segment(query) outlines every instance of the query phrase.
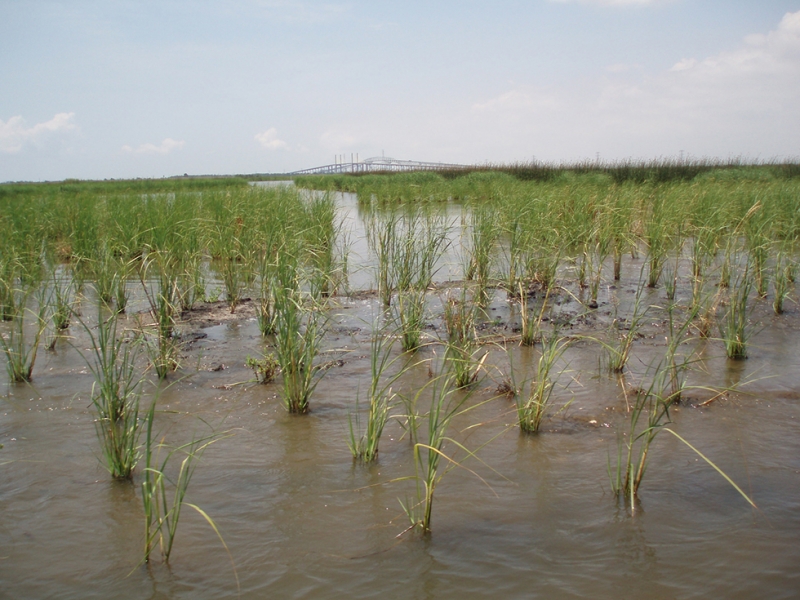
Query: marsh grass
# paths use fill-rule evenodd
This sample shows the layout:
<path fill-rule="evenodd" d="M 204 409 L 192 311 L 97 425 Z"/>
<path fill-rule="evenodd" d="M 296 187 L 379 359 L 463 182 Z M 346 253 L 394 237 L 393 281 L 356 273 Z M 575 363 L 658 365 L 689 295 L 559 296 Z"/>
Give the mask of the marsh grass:
<path fill-rule="evenodd" d="M 669 393 L 665 395 L 665 401 L 672 403 L 679 403 L 682 398 L 682 393 L 686 385 L 687 371 L 693 360 L 694 351 L 686 353 L 681 351 L 682 347 L 693 344 L 695 340 L 688 335 L 692 326 L 701 308 L 700 304 L 691 305 L 686 312 L 681 312 L 675 302 L 670 301 L 666 308 L 667 318 L 667 346 L 664 359 L 664 367 L 667 371 L 666 379 L 668 384 L 667 388 Z"/>
<path fill-rule="evenodd" d="M 146 347 L 152 364 L 159 379 L 164 379 L 173 371 L 177 369 L 180 344 L 176 334 L 177 320 L 181 312 L 180 289 L 178 282 L 178 262 L 175 256 L 168 252 L 150 251 L 143 259 L 143 263 L 139 273 L 141 283 L 144 290 L 153 324 L 148 327 L 141 327 L 147 341 Z M 145 334 L 147 329 L 154 330 L 155 340 Z"/>
<path fill-rule="evenodd" d="M 359 411 L 359 403 L 357 397 L 355 413 L 349 416 L 349 435 L 348 444 L 354 459 L 366 463 L 374 462 L 378 457 L 380 440 L 396 395 L 391 389 L 394 384 L 408 369 L 403 367 L 391 376 L 387 372 L 396 361 L 403 358 L 402 356 L 391 357 L 394 341 L 383 328 L 374 325 L 370 350 L 370 386 L 368 394 L 368 407 L 365 426 L 363 428 Z"/>
<path fill-rule="evenodd" d="M 414 446 L 414 456 L 416 492 L 416 501 L 400 502 L 409 520 L 409 530 L 416 530 L 425 536 L 431 532 L 432 509 L 436 488 L 450 468 L 462 465 L 444 451 L 447 443 L 465 452 L 469 456 L 475 455 L 447 434 L 453 418 L 470 408 L 462 409 L 470 394 L 454 389 L 454 382 L 452 373 L 444 371 L 435 376 L 416 392 L 412 405 L 417 406 L 419 397 L 426 393 L 431 393 L 431 404 L 425 420 L 427 424 L 427 437 L 425 442 L 415 441 Z M 443 458 L 447 466 L 441 465 Z"/>
<path fill-rule="evenodd" d="M 613 467 L 609 457 L 608 470 L 613 493 L 618 497 L 624 498 L 631 510 L 635 511 L 637 494 L 647 467 L 651 445 L 660 431 L 669 423 L 669 408 L 671 403 L 658 393 L 663 384 L 666 371 L 658 367 L 648 389 L 635 388 L 635 395 L 629 410 L 627 431 L 619 438 L 616 463 Z"/>
<path fill-rule="evenodd" d="M 290 288 L 280 288 L 276 293 L 275 354 L 282 373 L 283 389 L 282 403 L 289 413 L 303 414 L 308 411 L 310 398 L 325 370 L 320 369 L 313 363 L 320 352 L 322 340 L 325 330 L 326 317 L 319 307 L 306 308 L 299 290 Z"/>
<path fill-rule="evenodd" d="M 401 339 L 401 346 L 404 352 L 414 352 L 423 345 L 422 334 L 425 323 L 425 314 L 427 303 L 427 294 L 425 290 L 412 289 L 398 293 L 396 305 L 396 321 L 398 322 Z"/>
<path fill-rule="evenodd" d="M 13 293 L 15 305 L 19 307 L 12 319 L 6 335 L 0 334 L 0 348 L 6 356 L 7 373 L 11 382 L 18 383 L 31 382 L 33 369 L 38 353 L 40 340 L 47 327 L 47 316 L 48 304 L 45 299 L 43 290 L 39 291 L 36 302 L 37 306 L 36 310 L 28 307 L 30 299 L 34 293 L 30 290 L 17 290 Z M 26 314 L 31 316 L 33 322 L 30 328 L 27 323 Z M 29 337 L 30 329 L 34 330 L 33 335 Z"/>
<path fill-rule="evenodd" d="M 676 247 L 674 257 L 667 257 L 664 261 L 662 278 L 666 296 L 667 299 L 671 301 L 675 300 L 676 294 L 678 289 L 680 260 L 681 254 L 681 249 Z"/>
<path fill-rule="evenodd" d="M 479 305 L 469 297 L 466 288 L 462 288 L 460 298 L 456 299 L 449 295 L 442 300 L 444 311 L 444 321 L 448 336 L 446 344 L 445 361 L 452 370 L 455 385 L 460 388 L 468 386 L 476 380 L 488 354 L 484 353 L 480 359 L 475 358 L 479 347 L 475 325 Z"/>
<path fill-rule="evenodd" d="M 644 286 L 640 284 L 637 290 L 630 319 L 624 320 L 617 315 L 612 322 L 610 329 L 609 341 L 598 340 L 604 350 L 608 369 L 612 373 L 623 373 L 630 357 L 633 345 L 638 336 L 649 308 L 643 301 Z"/>
<path fill-rule="evenodd" d="M 144 447 L 145 466 L 142 483 L 142 497 L 145 528 L 143 562 L 149 562 L 157 545 L 165 562 L 169 562 L 183 507 L 188 506 L 200 514 L 213 530 L 230 556 L 227 546 L 217 526 L 207 513 L 196 505 L 186 501 L 186 496 L 193 474 L 204 451 L 212 444 L 226 435 L 215 433 L 176 447 L 168 447 L 163 442 L 156 442 L 154 438 L 153 423 L 156 405 L 155 400 L 146 414 L 146 439 Z M 168 476 L 169 466 L 175 456 L 183 456 L 177 476 L 174 480 Z"/>
<path fill-rule="evenodd" d="M 17 282 L 19 275 L 19 264 L 17 258 L 4 251 L 0 256 L 0 319 L 3 321 L 12 321 L 17 315 L 21 307 L 18 304 L 18 286 Z"/>
<path fill-rule="evenodd" d="M 622 498 L 632 514 L 636 512 L 638 492 L 648 466 L 653 443 L 660 432 L 665 431 L 673 435 L 717 471 L 751 506 L 756 507 L 753 502 L 729 476 L 686 440 L 670 428 L 671 423 L 669 409 L 673 403 L 670 380 L 672 378 L 670 366 L 661 363 L 655 367 L 650 384 L 646 389 L 640 386 L 635 388 L 633 402 L 629 405 L 627 430 L 618 438 L 617 455 L 614 465 L 609 455 L 608 472 L 612 490 L 617 498 Z"/>
<path fill-rule="evenodd" d="M 505 269 L 503 279 L 503 285 L 509 298 L 515 298 L 522 292 L 521 288 L 522 284 L 521 278 L 524 268 L 523 264 L 525 231 L 523 222 L 527 217 L 525 209 L 515 213 L 507 223 L 499 222 L 498 227 L 507 243 L 504 247 Z"/>
<path fill-rule="evenodd" d="M 555 365 L 559 361 L 570 344 L 571 340 L 559 336 L 557 332 L 553 332 L 552 334 L 543 339 L 541 354 L 535 367 L 529 393 L 526 398 L 520 394 L 515 396 L 518 424 L 522 432 L 537 434 L 550 406 L 555 383 L 554 372 Z M 558 411 L 564 410 L 570 403 L 566 402 Z"/>
<path fill-rule="evenodd" d="M 54 269 L 52 274 L 51 293 L 51 319 L 54 330 L 57 333 L 69 328 L 73 311 L 74 284 L 71 278 L 64 280 L 58 276 L 57 270 Z"/>
<path fill-rule="evenodd" d="M 263 337 L 274 333 L 275 327 L 275 294 L 274 289 L 276 284 L 275 273 L 277 266 L 277 257 L 273 252 L 271 239 L 258 257 L 256 278 L 258 299 L 256 305 L 256 315 L 258 326 Z"/>
<path fill-rule="evenodd" d="M 137 372 L 136 364 L 139 353 L 139 347 L 134 339 L 124 336 L 118 330 L 119 319 L 116 314 L 106 317 L 99 306 L 96 329 L 82 323 L 92 346 L 91 360 L 84 358 L 95 380 L 92 389 L 92 404 L 96 413 L 95 427 L 101 444 L 102 462 L 114 479 L 129 479 L 140 457 L 138 443 L 141 431 L 139 415 L 140 398 L 142 394 L 143 376 Z"/>
<path fill-rule="evenodd" d="M 753 285 L 753 279 L 749 262 L 742 272 L 737 273 L 736 277 L 732 280 L 728 299 L 722 318 L 718 320 L 720 335 L 724 343 L 727 357 L 731 359 L 747 359 L 747 345 L 750 335 L 749 312 L 749 298 Z"/>
<path fill-rule="evenodd" d="M 551 290 L 548 288 L 540 310 L 537 316 L 531 318 L 528 311 L 528 295 L 522 288 L 520 283 L 519 295 L 520 299 L 520 312 L 521 330 L 520 345 L 525 346 L 532 346 L 541 339 L 541 325 L 546 311 Z"/>
<path fill-rule="evenodd" d="M 773 311 L 778 315 L 784 313 L 784 303 L 789 297 L 793 287 L 797 265 L 785 251 L 779 251 L 776 256 L 773 281 L 773 289 L 774 293 L 773 304 Z"/>
<path fill-rule="evenodd" d="M 479 296 L 484 295 L 490 279 L 495 256 L 495 247 L 501 232 L 496 211 L 493 206 L 485 204 L 479 204 L 471 207 L 469 223 L 467 228 L 469 241 L 466 245 L 465 276 L 466 281 L 475 281 Z"/>
<path fill-rule="evenodd" d="M 390 307 L 394 291 L 424 290 L 430 287 L 436 268 L 437 263 L 448 246 L 448 226 L 443 216 L 423 209 L 412 209 L 403 213 L 393 209 L 384 215 L 373 214 L 367 225 L 367 239 L 369 247 L 377 259 L 376 276 L 378 292 L 384 306 Z"/>

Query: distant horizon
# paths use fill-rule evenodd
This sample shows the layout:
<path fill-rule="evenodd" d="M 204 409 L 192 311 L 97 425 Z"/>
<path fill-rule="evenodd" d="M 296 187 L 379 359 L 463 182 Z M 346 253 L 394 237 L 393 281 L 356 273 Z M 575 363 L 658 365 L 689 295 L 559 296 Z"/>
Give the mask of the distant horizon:
<path fill-rule="evenodd" d="M 711 169 L 720 168 L 781 166 L 785 165 L 800 166 L 800 157 L 793 157 L 759 160 L 751 160 L 740 157 L 731 157 L 727 159 L 709 158 L 694 158 L 685 156 L 681 158 L 671 157 L 662 157 L 646 160 L 625 159 L 613 161 L 591 160 L 564 162 L 542 161 L 466 164 L 446 163 L 439 171 L 448 171 L 448 167 L 467 170 L 492 170 L 503 171 L 535 166 L 555 170 L 588 169 L 612 169 L 625 167 L 640 168 L 653 168 L 657 166 L 699 166 Z M 210 173 L 190 173 L 166 175 L 156 177 L 84 178 L 67 177 L 62 179 L 42 180 L 19 180 L 1 181 L 0 185 L 29 184 L 41 184 L 75 182 L 136 181 L 170 179 L 184 179 L 246 178 L 259 177 L 304 176 L 297 171 L 304 171 L 329 165 L 320 165 L 292 172 Z M 387 170 L 377 170 L 361 173 L 384 174 L 393 174 Z M 432 168 L 411 170 L 405 172 L 438 171 Z M 340 174 L 355 174 L 344 172 Z"/>

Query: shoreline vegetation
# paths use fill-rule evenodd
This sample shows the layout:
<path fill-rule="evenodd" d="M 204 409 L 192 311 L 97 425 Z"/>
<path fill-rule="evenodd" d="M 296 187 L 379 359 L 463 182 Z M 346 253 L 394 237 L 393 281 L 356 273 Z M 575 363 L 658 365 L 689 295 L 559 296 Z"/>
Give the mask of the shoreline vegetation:
<path fill-rule="evenodd" d="M 699 176 L 716 171 L 715 177 L 721 177 L 723 171 L 735 171 L 725 176 L 736 178 L 769 179 L 785 179 L 800 177 L 800 159 L 752 161 L 740 158 L 722 159 L 677 159 L 665 158 L 646 161 L 629 160 L 613 161 L 543 162 L 491 163 L 418 171 L 408 171 L 408 173 L 435 173 L 446 179 L 452 179 L 475 173 L 505 173 L 521 181 L 551 181 L 571 175 L 601 174 L 609 176 L 615 183 L 634 182 L 651 182 L 690 181 Z M 317 177 L 332 179 L 339 177 L 352 178 L 398 174 L 390 171 L 371 171 L 331 175 L 296 175 L 292 173 L 260 173 L 221 175 L 207 174 L 170 176 L 161 178 L 147 178 L 90 180 L 72 179 L 34 182 L 30 181 L 9 181 L 0 183 L 0 194 L 18 193 L 17 187 L 41 186 L 61 186 L 66 192 L 68 186 L 90 185 L 99 189 L 118 191 L 121 185 L 133 191 L 175 191 L 167 188 L 189 189 L 243 185 L 255 181 L 289 180 L 312 181 Z"/>

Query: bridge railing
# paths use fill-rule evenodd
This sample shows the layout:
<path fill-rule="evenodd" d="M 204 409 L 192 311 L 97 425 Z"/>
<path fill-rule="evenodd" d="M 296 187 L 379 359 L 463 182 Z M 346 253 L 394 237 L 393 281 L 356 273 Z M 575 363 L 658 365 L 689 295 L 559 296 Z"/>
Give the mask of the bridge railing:
<path fill-rule="evenodd" d="M 292 175 L 319 174 L 337 174 L 383 172 L 396 172 L 409 171 L 463 169 L 469 168 L 468 166 L 448 163 L 428 162 L 401 160 L 383 157 L 375 157 L 356 162 L 330 164 L 297 171 L 290 173 Z"/>

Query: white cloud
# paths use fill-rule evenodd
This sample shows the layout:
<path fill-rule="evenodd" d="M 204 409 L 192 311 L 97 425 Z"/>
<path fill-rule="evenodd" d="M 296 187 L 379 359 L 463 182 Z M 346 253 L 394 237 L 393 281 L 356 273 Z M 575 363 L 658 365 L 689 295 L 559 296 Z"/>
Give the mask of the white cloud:
<path fill-rule="evenodd" d="M 274 127 L 257 134 L 254 137 L 263 147 L 272 150 L 276 150 L 285 148 L 289 145 L 284 141 L 277 138 L 277 131 Z"/>
<path fill-rule="evenodd" d="M 506 92 L 484 102 L 473 104 L 472 109 L 478 112 L 487 112 L 525 110 L 557 109 L 559 104 L 558 99 L 552 95 L 530 87 L 526 87 Z"/>
<path fill-rule="evenodd" d="M 555 155 L 590 156 L 596 151 L 615 156 L 657 156 L 675 153 L 682 149 L 695 155 L 714 156 L 744 155 L 748 156 L 787 157 L 800 155 L 800 141 L 795 133 L 800 129 L 800 16 L 799 12 L 786 14 L 773 32 L 746 37 L 737 49 L 705 57 L 683 57 L 670 69 L 648 75 L 640 69 L 612 69 L 594 81 L 576 81 L 560 88 L 516 87 L 473 105 L 472 112 L 479 117 L 478 127 L 492 137 L 520 140 L 519 145 L 539 154 L 546 149 Z"/>
<path fill-rule="evenodd" d="M 181 149 L 185 145 L 185 141 L 177 141 L 170 138 L 166 138 L 161 143 L 157 145 L 150 143 L 143 144 L 135 148 L 134 148 L 129 145 L 125 145 L 121 148 L 123 152 L 135 154 L 158 154 L 165 155 L 175 150 Z"/>
<path fill-rule="evenodd" d="M 25 122 L 22 116 L 13 116 L 7 122 L 0 121 L 0 151 L 8 153 L 18 153 L 27 145 L 40 143 L 54 133 L 62 133 L 77 130 L 77 126 L 74 122 L 74 113 L 58 113 L 51 120 L 37 124 L 32 127 L 26 127 Z"/>

